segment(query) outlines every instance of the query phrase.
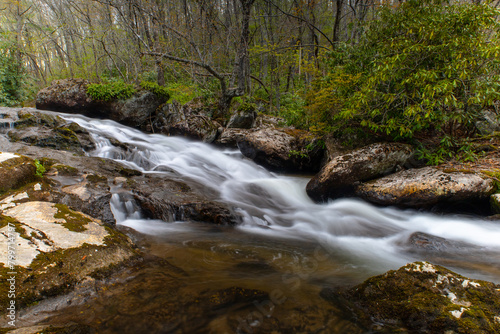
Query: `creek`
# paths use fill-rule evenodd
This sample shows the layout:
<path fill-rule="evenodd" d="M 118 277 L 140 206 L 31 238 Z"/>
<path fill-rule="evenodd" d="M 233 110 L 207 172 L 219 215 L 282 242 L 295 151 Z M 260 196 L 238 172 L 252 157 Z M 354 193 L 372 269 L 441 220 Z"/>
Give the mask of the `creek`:
<path fill-rule="evenodd" d="M 120 281 L 123 290 L 117 290 L 110 298 L 94 301 L 92 309 L 102 314 L 84 322 L 101 324 L 102 332 L 143 333 L 219 333 L 296 332 L 355 333 L 364 331 L 339 313 L 318 295 L 324 287 L 353 286 L 367 278 L 401 266 L 409 262 L 425 260 L 448 268 L 469 277 L 500 283 L 500 223 L 477 217 L 458 215 L 439 215 L 416 211 L 377 207 L 354 198 L 336 200 L 323 204 L 317 204 L 310 200 L 305 191 L 309 177 L 272 173 L 243 157 L 237 150 L 220 148 L 182 138 L 144 133 L 108 120 L 89 119 L 81 116 L 62 114 L 63 118 L 76 122 L 89 131 L 97 143 L 97 149 L 88 155 L 116 160 L 129 168 L 183 181 L 235 209 L 243 221 L 235 226 L 221 226 L 177 221 L 167 222 L 143 218 L 133 202 L 121 201 L 118 188 L 112 198 L 112 207 L 118 226 L 132 236 L 145 253 L 164 259 L 185 272 L 177 277 L 163 267 L 147 267 Z M 188 300 L 197 300 L 234 287 L 267 292 L 272 298 L 234 302 L 237 306 L 221 311 L 207 311 L 211 307 L 202 305 L 198 307 Z M 418 247 L 408 239 L 416 232 L 444 239 L 448 247 L 435 250 Z M 77 307 L 65 315 L 78 323 L 78 314 L 86 314 L 85 308 Z M 168 306 L 176 308 L 185 316 L 166 314 Z M 125 150 L 111 143 L 121 142 L 130 149 Z"/>

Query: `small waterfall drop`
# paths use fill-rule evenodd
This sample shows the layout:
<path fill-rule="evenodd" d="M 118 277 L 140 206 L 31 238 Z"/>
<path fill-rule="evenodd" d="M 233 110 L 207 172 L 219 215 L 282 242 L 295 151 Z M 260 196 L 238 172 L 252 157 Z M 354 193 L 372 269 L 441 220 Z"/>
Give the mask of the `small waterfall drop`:
<path fill-rule="evenodd" d="M 74 115 L 62 115 L 66 119 L 78 123 L 92 134 L 97 144 L 97 149 L 90 155 L 117 160 L 128 167 L 139 170 L 144 173 L 163 173 L 167 176 L 180 178 L 201 184 L 215 194 L 217 199 L 237 208 L 244 222 L 236 228 L 242 232 L 283 239 L 304 240 L 318 244 L 328 252 L 347 259 L 346 262 L 373 267 L 380 271 L 392 269 L 419 258 L 409 251 L 408 239 L 412 233 L 420 232 L 461 244 L 452 254 L 458 258 L 484 258 L 489 256 L 488 263 L 500 268 L 500 224 L 484 220 L 459 216 L 440 216 L 408 210 L 401 210 L 390 208 L 378 208 L 357 199 L 342 199 L 323 204 L 315 204 L 305 193 L 306 178 L 277 175 L 242 157 L 239 151 L 218 149 L 206 144 L 157 134 L 146 134 L 108 120 L 97 120 Z M 145 233 L 153 233 L 170 228 L 179 229 L 182 224 L 162 224 L 157 221 L 142 222 L 132 202 L 123 201 L 118 193 L 112 199 L 113 210 L 118 221 Z"/>

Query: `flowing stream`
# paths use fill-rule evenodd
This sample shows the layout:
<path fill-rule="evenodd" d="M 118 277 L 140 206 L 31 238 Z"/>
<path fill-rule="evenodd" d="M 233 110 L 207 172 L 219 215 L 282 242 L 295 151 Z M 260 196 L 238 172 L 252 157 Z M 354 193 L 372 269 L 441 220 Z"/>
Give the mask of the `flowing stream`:
<path fill-rule="evenodd" d="M 310 299 L 311 290 L 317 293 L 323 287 L 333 285 L 353 285 L 371 276 L 416 260 L 427 260 L 447 267 L 467 276 L 500 282 L 500 223 L 475 217 L 430 214 L 409 210 L 376 207 L 357 199 L 341 199 L 322 204 L 312 203 L 305 191 L 308 177 L 281 175 L 272 173 L 248 160 L 235 150 L 217 148 L 203 143 L 156 134 L 147 134 L 108 120 L 99 120 L 64 114 L 64 118 L 78 123 L 92 134 L 99 147 L 89 155 L 113 159 L 144 173 L 162 173 L 167 177 L 180 179 L 191 184 L 197 184 L 215 199 L 235 208 L 244 219 L 237 227 L 224 227 L 184 222 L 165 222 L 143 218 L 134 208 L 133 203 L 120 202 L 118 195 L 113 196 L 113 209 L 118 225 L 135 230 L 136 236 L 148 251 L 164 258 L 188 271 L 200 273 L 197 279 L 205 281 L 209 285 L 225 282 L 229 285 L 239 283 L 255 288 L 274 288 L 302 281 L 304 288 L 293 292 L 294 296 L 301 295 L 304 300 Z M 415 231 L 446 239 L 447 248 L 436 251 L 421 249 L 408 241 Z M 133 149 L 123 150 L 110 142 L 118 141 Z"/>

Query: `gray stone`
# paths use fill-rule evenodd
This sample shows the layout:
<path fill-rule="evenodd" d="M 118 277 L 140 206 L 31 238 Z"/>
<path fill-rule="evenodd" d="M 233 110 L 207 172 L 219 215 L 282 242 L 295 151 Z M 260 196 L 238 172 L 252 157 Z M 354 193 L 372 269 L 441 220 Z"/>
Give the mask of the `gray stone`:
<path fill-rule="evenodd" d="M 318 174 L 313 177 L 307 185 L 306 190 L 309 196 L 316 201 L 325 201 L 330 198 L 337 198 L 343 196 L 350 195 L 353 191 L 356 183 L 366 181 L 395 171 L 398 167 L 403 165 L 413 156 L 413 149 L 408 145 L 396 143 L 379 144 L 375 144 L 340 155 L 334 158 L 326 165 L 322 169 Z"/>

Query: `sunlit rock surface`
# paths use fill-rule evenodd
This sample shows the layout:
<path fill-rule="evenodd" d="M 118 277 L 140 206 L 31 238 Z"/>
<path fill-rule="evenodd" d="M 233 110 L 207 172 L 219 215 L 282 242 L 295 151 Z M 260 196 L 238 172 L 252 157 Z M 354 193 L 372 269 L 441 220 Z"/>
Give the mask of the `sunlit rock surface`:
<path fill-rule="evenodd" d="M 322 296 L 358 318 L 371 331 L 382 332 L 441 333 L 498 333 L 500 329 L 500 286 L 489 282 L 466 278 L 443 267 L 424 262 L 415 262 L 407 265 L 396 271 L 390 271 L 382 275 L 370 278 L 363 283 L 350 289 L 326 289 L 322 291 Z"/>
<path fill-rule="evenodd" d="M 384 205 L 396 205 L 412 207 L 427 207 L 442 202 L 455 202 L 476 201 L 480 199 L 487 199 L 494 191 L 494 180 L 474 173 L 467 173 L 443 170 L 433 167 L 423 167 L 425 168 L 407 170 L 365 183 L 359 186 L 356 191 L 357 195 L 368 201 Z"/>

